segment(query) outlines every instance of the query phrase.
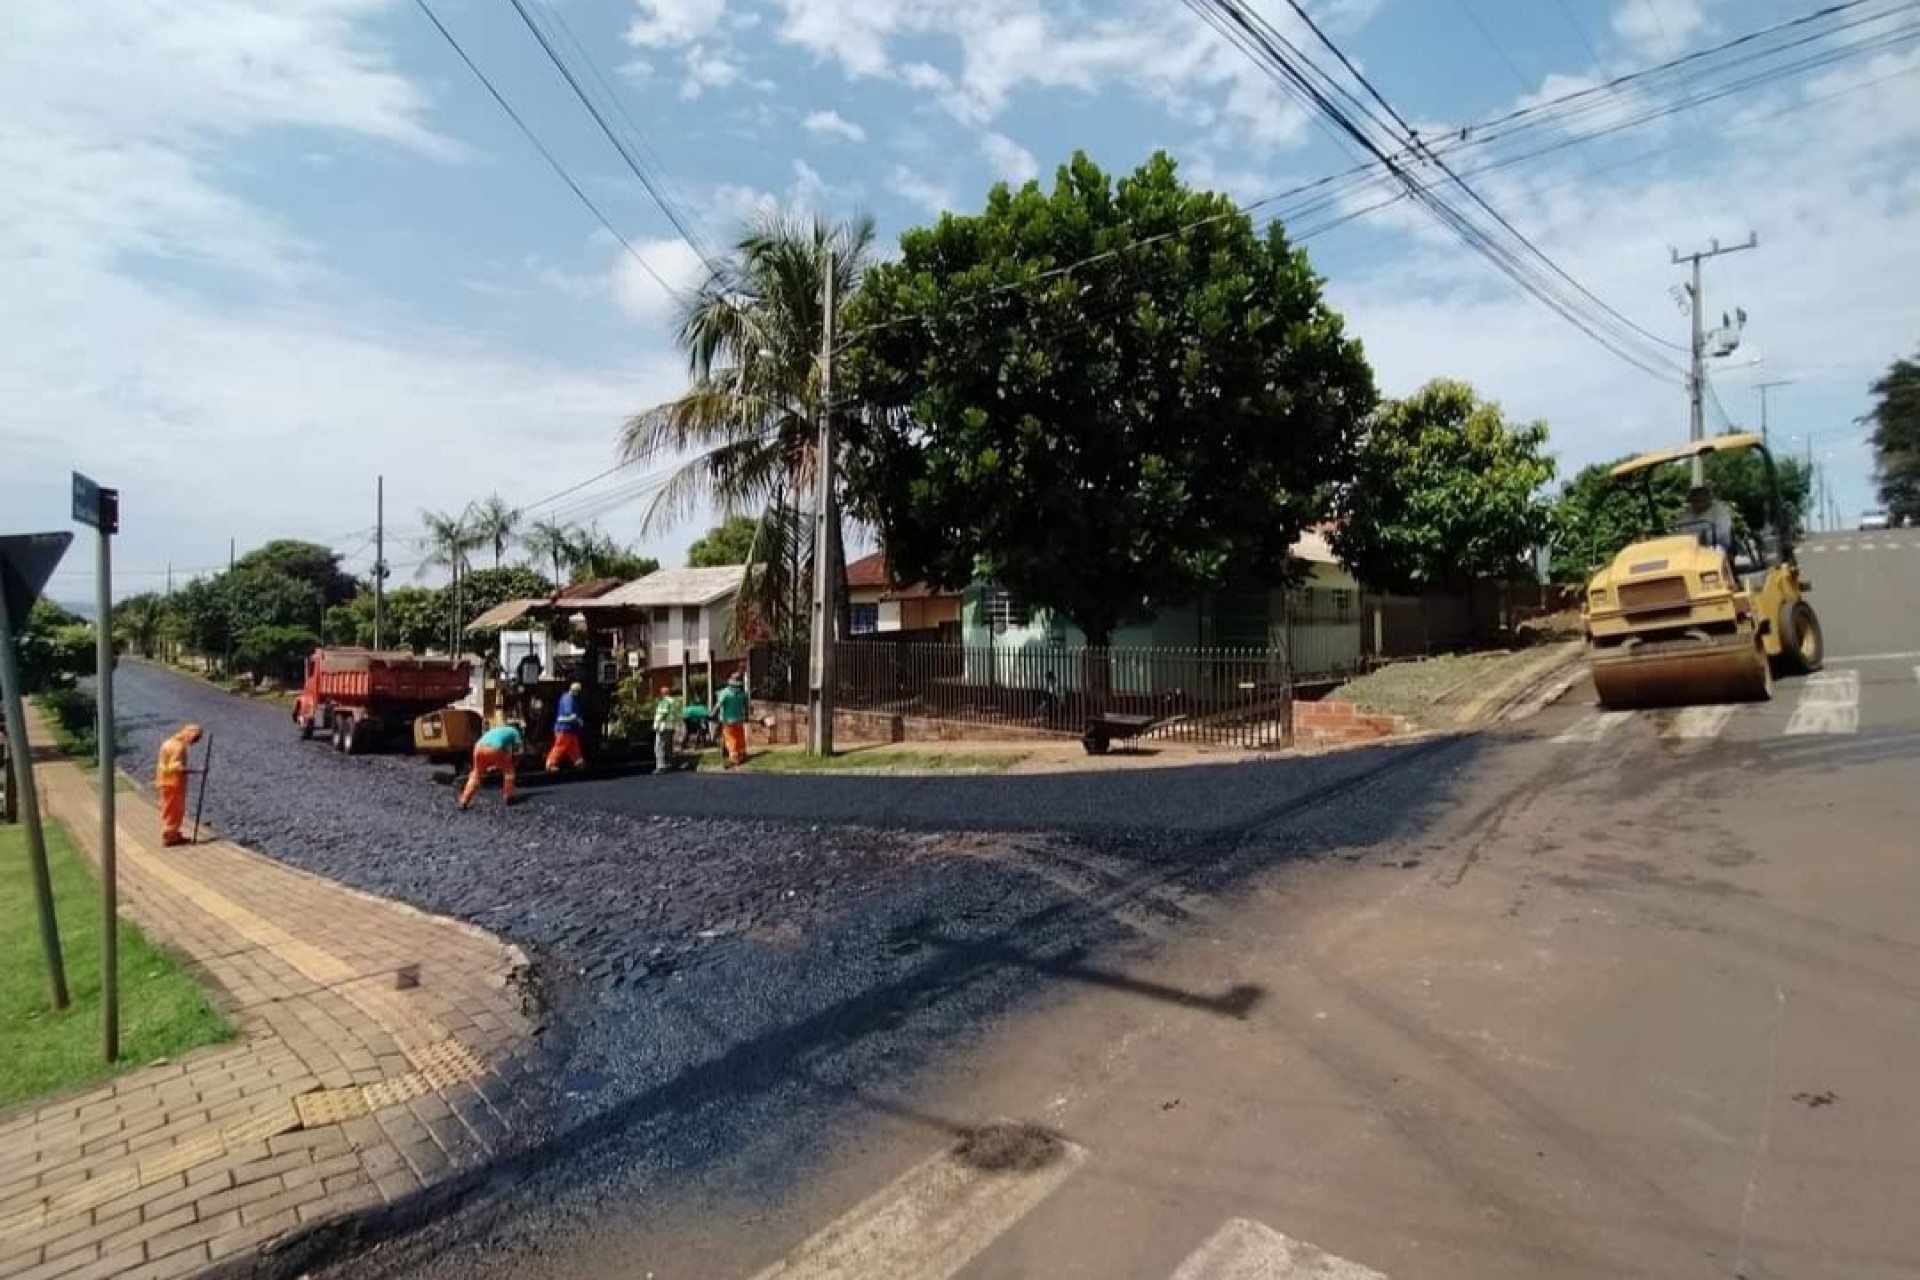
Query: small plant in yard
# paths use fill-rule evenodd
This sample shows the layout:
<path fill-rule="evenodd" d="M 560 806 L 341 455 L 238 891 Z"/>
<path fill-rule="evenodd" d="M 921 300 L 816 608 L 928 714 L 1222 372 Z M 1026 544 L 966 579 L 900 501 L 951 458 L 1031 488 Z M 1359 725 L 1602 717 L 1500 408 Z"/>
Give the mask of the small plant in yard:
<path fill-rule="evenodd" d="M 55 1011 L 50 1004 L 33 909 L 23 830 L 0 825 L 0 1046 L 0 1110 L 25 1099 L 75 1086 L 232 1037 L 234 1029 L 172 955 L 148 941 L 130 922 L 120 922 L 122 1061 L 111 1066 L 102 1061 L 100 1049 L 100 936 L 98 885 L 61 827 L 51 823 L 46 831 L 57 918 L 61 921 L 72 1000 L 67 1011 Z"/>
<path fill-rule="evenodd" d="M 75 687 L 49 689 L 35 696 L 38 706 L 47 713 L 58 749 L 65 755 L 90 767 L 97 761 L 98 743 L 96 732 L 96 701 L 90 693 Z"/>

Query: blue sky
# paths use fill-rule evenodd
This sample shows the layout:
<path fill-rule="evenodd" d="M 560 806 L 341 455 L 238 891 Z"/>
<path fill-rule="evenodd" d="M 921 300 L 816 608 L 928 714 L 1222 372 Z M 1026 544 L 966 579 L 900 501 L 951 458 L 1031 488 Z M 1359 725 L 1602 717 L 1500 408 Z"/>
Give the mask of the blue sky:
<path fill-rule="evenodd" d="M 685 366 L 670 346 L 672 303 L 544 164 L 410 0 L 15 1 L 0 56 L 0 267 L 9 282 L 0 309 L 0 525 L 63 528 L 70 467 L 123 489 L 122 593 L 224 562 L 229 537 L 316 536 L 367 566 L 375 474 L 385 474 L 397 580 L 410 580 L 419 508 L 453 508 L 493 490 L 528 504 L 611 467 L 619 420 L 683 387 Z M 1192 179 L 1250 201 L 1353 163 L 1243 56 L 1171 0 L 530 0 L 583 76 L 588 62 L 613 88 L 651 166 L 710 245 L 765 202 L 877 217 L 884 243 L 943 208 L 976 209 L 993 181 L 1047 174 L 1077 146 L 1117 170 L 1164 146 Z M 1761 248 L 1711 264 L 1708 313 L 1743 305 L 1752 317 L 1742 349 L 1714 377 L 1731 420 L 1754 421 L 1759 381 L 1788 380 L 1770 394 L 1774 431 L 1824 461 L 1848 517 L 1871 501 L 1858 427 L 1871 377 L 1920 341 L 1920 58 L 1912 41 L 1498 172 L 1475 186 L 1572 274 L 1646 329 L 1684 341 L 1669 249 L 1760 232 Z M 1466 377 L 1518 416 L 1546 418 L 1564 469 L 1684 434 L 1684 392 L 1626 365 L 1512 287 L 1403 203 L 1311 239 L 1308 250 L 1391 394 L 1439 374 Z M 1400 112 L 1426 130 L 1473 121 L 1805 11 L 1808 0 L 1319 0 L 1310 6 Z M 655 271 L 684 287 L 699 267 L 503 0 L 432 0 L 436 13 Z M 642 533 L 645 492 L 624 473 L 533 512 L 587 518 L 673 563 L 706 521 Z M 83 596 L 88 569 L 75 554 L 55 592 Z M 1258 6 L 1290 31 L 1282 2 Z"/>

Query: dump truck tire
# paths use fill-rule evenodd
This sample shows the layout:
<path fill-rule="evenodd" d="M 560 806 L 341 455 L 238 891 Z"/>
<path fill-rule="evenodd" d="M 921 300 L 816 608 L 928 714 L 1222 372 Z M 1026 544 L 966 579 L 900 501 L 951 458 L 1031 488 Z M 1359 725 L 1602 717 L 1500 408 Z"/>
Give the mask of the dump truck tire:
<path fill-rule="evenodd" d="M 1820 671 L 1824 662 L 1824 634 L 1815 612 L 1806 601 L 1793 601 L 1783 609 L 1778 627 L 1781 649 L 1777 664 L 1782 675 L 1805 675 Z"/>

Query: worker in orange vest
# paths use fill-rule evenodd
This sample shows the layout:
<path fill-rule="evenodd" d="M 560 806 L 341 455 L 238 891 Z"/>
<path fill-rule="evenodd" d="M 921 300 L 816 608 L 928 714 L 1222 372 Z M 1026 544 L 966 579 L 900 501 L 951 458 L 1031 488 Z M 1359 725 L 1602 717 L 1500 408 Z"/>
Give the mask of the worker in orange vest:
<path fill-rule="evenodd" d="M 551 748 L 545 759 L 544 766 L 547 771 L 556 771 L 564 765 L 580 768 L 585 765 L 581 734 L 584 727 L 584 720 L 579 709 L 579 700 L 584 688 L 579 682 L 574 682 L 559 698 Z"/>
<path fill-rule="evenodd" d="M 159 793 L 163 831 L 163 844 L 170 847 L 190 843 L 181 831 L 185 816 L 190 765 L 189 748 L 201 739 L 202 731 L 197 724 L 188 724 L 164 741 L 159 751 L 156 773 L 156 786 Z"/>

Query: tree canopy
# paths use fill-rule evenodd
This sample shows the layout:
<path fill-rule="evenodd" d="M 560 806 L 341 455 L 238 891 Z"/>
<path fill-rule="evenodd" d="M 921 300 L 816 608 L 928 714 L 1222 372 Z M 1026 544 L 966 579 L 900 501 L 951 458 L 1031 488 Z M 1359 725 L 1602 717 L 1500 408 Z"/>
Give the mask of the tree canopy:
<path fill-rule="evenodd" d="M 1871 386 L 1876 401 L 1870 416 L 1873 422 L 1872 442 L 1880 500 L 1894 517 L 1920 521 L 1920 358 L 1896 360 L 1885 375 Z"/>
<path fill-rule="evenodd" d="M 1289 549 L 1334 484 L 1347 476 L 1361 423 L 1375 401 L 1371 373 L 1359 346 L 1321 297 L 1320 281 L 1277 223 L 1259 232 L 1226 196 L 1187 188 L 1164 153 L 1116 182 L 1079 153 L 1057 173 L 1053 188 L 996 186 L 980 215 L 945 215 L 934 225 L 904 234 L 899 259 L 873 267 L 849 315 L 848 383 L 871 420 L 851 452 L 850 497 L 879 521 L 891 564 L 903 578 L 959 587 L 982 573 L 1029 601 L 1059 610 L 1099 647 L 1117 626 L 1233 581 L 1279 582 L 1290 572 Z"/>
<path fill-rule="evenodd" d="M 729 518 L 703 535 L 689 546 L 687 560 L 689 567 L 713 567 L 746 564 L 754 548 L 761 521 L 751 516 L 740 515 Z"/>
<path fill-rule="evenodd" d="M 1356 576 L 1370 585 L 1389 590 L 1454 587 L 1475 579 L 1508 577 L 1519 569 L 1527 552 L 1546 541 L 1548 510 L 1542 490 L 1554 474 L 1554 463 L 1544 452 L 1549 434 L 1545 423 L 1509 424 L 1496 403 L 1480 400 L 1467 383 L 1436 378 L 1405 399 L 1385 403 L 1369 422 L 1356 460 L 1355 477 L 1340 497 L 1341 524 L 1332 537 L 1333 547 Z"/>

